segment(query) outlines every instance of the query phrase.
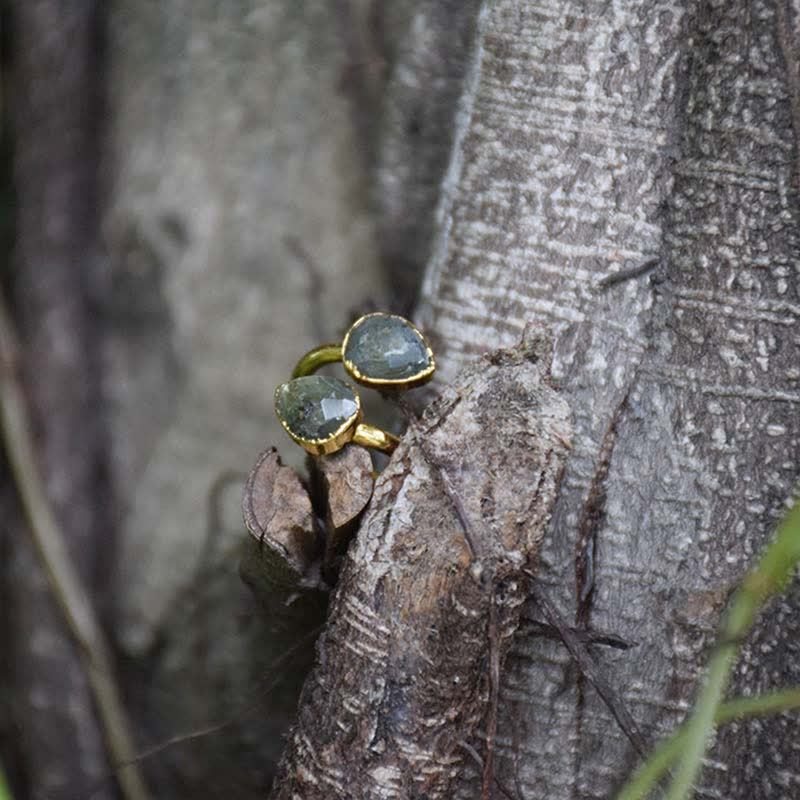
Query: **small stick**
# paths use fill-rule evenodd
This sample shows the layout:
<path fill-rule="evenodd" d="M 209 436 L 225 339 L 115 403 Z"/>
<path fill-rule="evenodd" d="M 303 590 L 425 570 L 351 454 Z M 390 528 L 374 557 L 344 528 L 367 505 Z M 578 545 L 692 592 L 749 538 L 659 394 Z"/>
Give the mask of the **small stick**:
<path fill-rule="evenodd" d="M 532 580 L 531 595 L 544 614 L 550 624 L 558 630 L 562 641 L 569 651 L 582 673 L 592 684 L 605 703 L 625 734 L 631 742 L 640 757 L 645 758 L 648 751 L 647 745 L 635 721 L 616 692 L 601 673 L 579 639 L 573 633 L 560 614 L 535 584 L 535 577 L 532 573 L 526 572 Z"/>
<path fill-rule="evenodd" d="M 500 673 L 500 655 L 496 596 L 493 589 L 489 603 L 489 709 L 487 721 L 486 744 L 486 755 L 483 773 L 482 800 L 491 800 L 491 789 L 493 773 L 493 759 L 498 717 Z M 495 581 L 491 581 L 492 589 Z"/>
<path fill-rule="evenodd" d="M 629 269 L 623 269 L 605 276 L 598 281 L 597 287 L 604 290 L 628 280 L 643 276 L 656 268 L 661 262 L 661 257 L 654 257 L 647 260 L 641 264 Z"/>
<path fill-rule="evenodd" d="M 285 672 L 263 683 L 253 700 L 232 716 L 218 723 L 212 723 L 185 733 L 174 735 L 141 751 L 133 758 L 125 762 L 114 764 L 114 771 L 100 778 L 80 795 L 87 800 L 120 771 L 131 766 L 152 758 L 175 746 L 216 734 L 240 722 L 261 708 L 261 704 L 285 677 Z M 264 672 L 271 675 L 301 649 L 314 640 L 321 632 L 324 626 L 320 625 L 312 629 L 274 659 Z"/>
<path fill-rule="evenodd" d="M 36 461 L 29 418 L 18 375 L 19 348 L 4 300 L 0 295 L 0 428 L 10 467 L 21 501 L 32 539 L 47 577 L 55 600 L 75 641 L 84 665 L 89 686 L 94 698 L 112 761 L 118 763 L 131 762 L 136 756 L 128 720 L 114 676 L 110 651 L 88 595 L 71 561 L 62 532 L 54 516 Z M 125 800 L 147 800 L 150 796 L 139 770 L 130 765 L 119 774 L 119 785 Z"/>
<path fill-rule="evenodd" d="M 485 771 L 484 762 L 479 753 L 470 744 L 463 740 L 460 740 L 457 744 L 465 750 L 481 769 Z M 522 796 L 520 793 L 517 798 L 504 786 L 504 784 L 496 777 L 494 777 L 494 782 L 503 794 L 510 800 L 521 800 Z"/>
<path fill-rule="evenodd" d="M 638 646 L 637 642 L 626 640 L 616 634 L 604 631 L 568 626 L 568 629 L 577 640 L 584 645 L 602 645 L 622 650 L 626 650 Z M 557 641 L 563 641 L 558 629 L 551 625 L 531 618 L 523 617 L 521 621 L 526 624 L 531 635 Z"/>

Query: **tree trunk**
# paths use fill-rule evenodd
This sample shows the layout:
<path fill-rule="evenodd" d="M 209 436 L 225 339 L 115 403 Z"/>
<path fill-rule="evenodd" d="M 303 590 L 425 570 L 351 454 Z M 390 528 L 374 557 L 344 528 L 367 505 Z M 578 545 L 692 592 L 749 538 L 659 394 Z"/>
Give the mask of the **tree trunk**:
<path fill-rule="evenodd" d="M 531 4 L 503 0 L 486 6 L 438 217 L 439 234 L 424 285 L 422 322 L 434 334 L 446 377 L 491 343 L 510 344 L 531 318 L 549 325 L 558 333 L 554 373 L 573 412 L 574 442 L 544 552 L 539 581 L 565 614 L 640 643 L 626 655 L 597 655 L 651 742 L 678 723 L 690 705 L 714 641 L 725 600 L 784 512 L 800 471 L 800 236 L 797 199 L 797 8 L 771 3 L 706 4 Z M 609 798 L 637 762 L 632 748 L 593 690 L 574 678 L 562 646 L 521 637 L 510 654 L 503 680 L 498 774 L 527 797 Z M 727 727 L 719 737 L 697 791 L 703 797 L 791 797 L 800 785 L 796 720 L 777 719 Z M 797 585 L 770 607 L 744 648 L 731 691 L 746 695 L 799 683 L 800 665 L 795 657 Z M 649 263 L 651 268 L 616 283 L 603 279 Z M 475 784 L 465 783 L 459 796 L 476 797 Z M 594 480 L 610 458 L 601 486 Z"/>
<path fill-rule="evenodd" d="M 552 380 L 571 413 L 572 447 L 538 557 L 537 587 L 577 626 L 606 630 L 638 644 L 632 651 L 594 653 L 651 744 L 684 717 L 698 687 L 727 598 L 786 508 L 800 471 L 799 9 L 796 2 L 591 3 L 496 0 L 214 2 L 115 0 L 101 26 L 91 4 L 16 3 L 17 41 L 38 43 L 57 82 L 41 82 L 34 48 L 14 63 L 17 199 L 15 296 L 31 399 L 40 421 L 42 466 L 84 578 L 102 602 L 106 558 L 115 564 L 109 630 L 121 646 L 120 672 L 143 749 L 168 736 L 234 717 L 239 724 L 144 762 L 157 796 L 265 797 L 311 652 L 294 650 L 283 612 L 261 613 L 236 571 L 244 531 L 239 517 L 240 473 L 273 443 L 297 467 L 302 459 L 271 414 L 271 393 L 305 349 L 340 336 L 354 314 L 376 307 L 408 312 L 420 285 L 416 318 L 434 343 L 440 391 L 486 351 L 517 346 L 531 321 L 555 336 Z M 498 781 L 524 798 L 610 798 L 638 761 L 627 739 L 561 645 L 537 635 L 540 610 L 524 605 L 513 644 L 490 647 L 492 603 L 482 606 L 476 629 L 488 644 L 485 671 L 502 662 L 493 768 Z M 48 691 L 48 714 L 16 702 L 12 728 L 3 722 L 3 754 L 18 787 L 75 797 L 74 787 L 103 771 L 101 736 L 67 642 L 44 654 L 40 635 L 62 635 L 46 604 L 20 529 L 4 542 L 3 635 L 12 638 L 14 696 L 32 701 L 29 678 L 69 676 L 68 692 Z M 797 720 L 781 718 L 727 726 L 718 736 L 697 794 L 710 798 L 791 798 L 800 791 Z M 731 692 L 740 694 L 799 684 L 797 586 L 772 604 L 744 648 Z M 452 796 L 480 797 L 489 716 L 462 730 L 467 746 L 452 749 Z M 43 720 L 69 721 L 69 708 L 82 709 L 74 735 L 61 735 L 63 782 L 43 736 Z M 326 681 L 325 664 L 345 663 L 347 643 L 334 622 L 310 687 Z M 358 562 L 381 523 L 384 498 L 374 500 L 350 557 Z M 289 748 L 278 793 L 310 765 Z M 484 450 L 502 452 L 502 425 L 483 419 Z M 359 604 L 349 577 L 335 597 L 334 608 Z M 523 500 L 528 488 L 507 463 L 492 480 L 513 482 Z M 306 724 L 322 709 L 309 690 L 300 709 Z M 367 412 L 376 425 L 398 425 L 379 403 Z M 470 683 L 483 710 L 490 684 Z M 359 760 L 342 738 L 331 749 Z M 360 796 L 361 786 L 343 786 L 337 796 Z M 49 102 L 48 85 L 72 102 Z"/>
<path fill-rule="evenodd" d="M 685 715 L 702 675 L 727 598 L 786 508 L 799 472 L 798 274 L 797 131 L 796 8 L 758 3 L 738 6 L 629 4 L 625 8 L 562 3 L 539 7 L 510 0 L 484 5 L 455 129 L 455 142 L 436 214 L 437 234 L 423 287 L 421 321 L 433 338 L 445 380 L 491 346 L 513 344 L 531 319 L 550 326 L 558 334 L 554 373 L 573 412 L 575 438 L 541 562 L 540 586 L 575 623 L 612 631 L 639 645 L 629 654 L 598 657 L 652 744 Z M 522 636 L 506 660 L 500 697 L 497 776 L 526 797 L 610 797 L 637 763 L 632 747 L 592 688 L 575 676 L 562 646 Z M 800 765 L 784 718 L 722 731 L 697 791 L 704 797 L 790 797 L 800 778 Z M 790 612 L 798 598 L 795 588 L 769 609 L 743 651 L 732 691 L 747 694 L 798 683 Z M 320 775 L 325 744 L 314 742 L 318 752 L 289 748 L 290 768 Z M 457 796 L 476 797 L 480 789 L 465 767 Z M 339 664 L 336 645 L 322 651 L 325 665 Z M 323 672 L 313 680 L 330 686 L 336 675 Z M 355 796 L 384 796 L 350 786 Z M 348 603 L 346 586 L 336 606 Z"/>

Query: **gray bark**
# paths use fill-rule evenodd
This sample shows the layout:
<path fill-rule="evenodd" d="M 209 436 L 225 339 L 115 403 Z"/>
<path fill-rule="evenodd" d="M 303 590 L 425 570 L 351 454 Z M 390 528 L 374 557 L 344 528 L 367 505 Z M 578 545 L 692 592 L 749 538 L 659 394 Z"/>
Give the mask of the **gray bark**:
<path fill-rule="evenodd" d="M 235 717 L 238 723 L 154 761 L 155 775 L 175 793 L 197 796 L 258 795 L 268 783 L 282 747 L 281 735 L 292 716 L 310 646 L 278 662 L 293 642 L 271 616 L 265 617 L 237 573 L 244 533 L 239 506 L 243 477 L 212 490 L 221 475 L 247 471 L 259 450 L 285 441 L 272 409 L 272 394 L 304 350 L 341 335 L 355 311 L 368 303 L 388 305 L 387 284 L 377 256 L 362 143 L 346 88 L 352 80 L 351 54 L 343 44 L 340 11 L 329 2 L 149 2 L 122 0 L 111 7 L 109 41 L 114 57 L 110 81 L 111 128 L 105 162 L 110 187 L 104 241 L 109 260 L 108 298 L 115 322 L 106 356 L 115 484 L 121 489 L 122 548 L 117 572 L 119 633 L 125 650 L 146 673 L 137 702 L 150 742 Z M 284 445 L 287 462 L 302 465 L 302 453 Z"/>
<path fill-rule="evenodd" d="M 517 344 L 528 321 L 549 326 L 557 337 L 553 374 L 573 413 L 573 448 L 540 559 L 539 583 L 566 616 L 639 642 L 634 652 L 596 655 L 651 742 L 682 718 L 692 701 L 727 597 L 782 512 L 800 473 L 800 331 L 797 165 L 800 97 L 797 49 L 800 12 L 795 2 L 672 3 L 484 2 L 213 2 L 118 0 L 110 5 L 105 83 L 108 124 L 102 139 L 102 224 L 46 253 L 36 228 L 63 218 L 51 205 L 27 205 L 22 319 L 38 319 L 37 282 L 46 280 L 73 360 L 90 375 L 34 400 L 44 420 L 44 467 L 64 478 L 51 486 L 87 573 L 109 527 L 120 531 L 112 618 L 125 656 L 123 676 L 144 747 L 172 734 L 229 718 L 260 703 L 237 727 L 146 761 L 158 795 L 263 797 L 281 750 L 309 649 L 290 653 L 283 616 L 261 612 L 235 570 L 244 534 L 238 508 L 241 483 L 219 478 L 250 467 L 258 452 L 276 443 L 296 467 L 303 460 L 273 419 L 270 394 L 305 349 L 340 335 L 353 314 L 366 307 L 406 309 L 424 271 L 418 318 L 434 343 L 442 387 L 484 350 Z M 609 797 L 637 762 L 629 745 L 590 686 L 576 678 L 565 649 L 522 628 L 504 663 L 495 749 L 495 775 L 527 799 Z M 702 777 L 702 797 L 790 798 L 800 784 L 796 720 L 781 718 L 725 728 Z M 745 648 L 733 690 L 738 693 L 800 684 L 796 587 L 772 606 Z M 111 492 L 86 489 L 84 456 L 64 452 L 65 430 L 82 431 L 101 375 Z M 43 193 L 77 216 L 85 212 L 42 154 L 76 143 L 43 112 L 51 127 L 17 135 Z M 59 627 L 20 599 L 3 612 L 21 643 Z M 62 711 L 38 716 L 21 709 L 15 718 L 32 771 L 42 749 L 27 742 Z M 54 255 L 92 277 L 76 297 L 52 289 Z M 63 375 L 48 330 L 35 331 L 26 357 Z M 458 797 L 479 797 L 479 768 L 460 753 Z M 90 769 L 74 765 L 73 781 L 102 770 L 93 721 L 83 739 Z M 80 116 L 92 80 L 75 77 L 66 111 Z M 87 335 L 88 307 L 70 318 L 70 303 L 89 304 L 110 324 Z M 654 258 L 659 265 L 625 281 L 602 281 Z M 98 357 L 90 370 L 75 344 L 87 339 Z M 70 29 L 56 9 L 47 23 L 69 41 Z M 91 164 L 84 140 L 64 161 Z M 87 491 L 92 496 L 89 526 L 78 523 Z M 90 193 L 99 190 L 94 169 L 82 174 Z M 263 700 L 258 687 L 284 681 Z M 369 420 L 383 425 L 379 408 L 368 408 Z"/>
<path fill-rule="evenodd" d="M 441 800 L 451 797 L 454 779 L 463 769 L 465 748 L 491 705 L 501 666 L 520 623 L 520 610 L 528 593 L 528 572 L 535 571 L 570 442 L 569 408 L 550 384 L 551 341 L 539 335 L 515 350 L 491 352 L 463 371 L 410 429 L 376 484 L 373 499 L 344 561 L 325 631 L 318 644 L 316 665 L 305 685 L 298 715 L 271 798 L 277 799 L 347 797 L 422 797 Z"/>
<path fill-rule="evenodd" d="M 800 472 L 799 272 L 796 140 L 792 119 L 797 75 L 788 71 L 781 24 L 797 29 L 797 9 L 759 2 L 733 5 L 632 3 L 621 6 L 560 3 L 539 6 L 508 0 L 486 5 L 476 59 L 438 218 L 440 235 L 423 290 L 425 328 L 435 333 L 446 377 L 492 342 L 510 343 L 532 317 L 559 332 L 555 373 L 574 413 L 575 439 L 542 561 L 541 582 L 567 615 L 575 614 L 582 587 L 576 584 L 577 535 L 609 431 L 613 445 L 598 521 L 588 531 L 595 562 L 590 623 L 640 643 L 634 654 L 601 657 L 631 711 L 653 742 L 686 714 L 708 657 L 726 599 L 784 511 Z M 500 776 L 530 797 L 609 797 L 636 763 L 630 745 L 592 690 L 571 681 L 568 654 L 557 645 L 521 638 L 510 655 L 503 682 Z M 792 797 L 800 784 L 796 720 L 778 719 L 730 727 L 719 737 L 698 789 L 703 797 Z M 795 655 L 797 586 L 771 608 L 742 653 L 733 692 L 752 693 L 797 683 L 800 667 Z M 605 288 L 602 277 L 658 257 L 656 271 Z M 475 797 L 476 784 L 466 781 L 459 796 Z"/>

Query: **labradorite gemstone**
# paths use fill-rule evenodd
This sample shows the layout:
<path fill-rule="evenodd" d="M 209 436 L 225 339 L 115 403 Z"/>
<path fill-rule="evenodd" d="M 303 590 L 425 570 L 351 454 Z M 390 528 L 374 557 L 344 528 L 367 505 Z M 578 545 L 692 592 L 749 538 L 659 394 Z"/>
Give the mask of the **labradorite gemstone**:
<path fill-rule="evenodd" d="M 354 419 L 358 412 L 359 408 L 355 393 L 350 387 L 341 381 L 330 377 L 312 375 L 294 379 L 279 386 L 276 392 L 275 401 L 276 413 L 294 435 L 304 440 L 313 441 L 325 440 L 344 424 Z"/>
<path fill-rule="evenodd" d="M 345 360 L 352 362 L 363 376 L 376 380 L 402 380 L 412 378 L 431 366 L 426 346 L 419 333 L 401 318 L 389 315 L 377 314 L 365 318 L 350 331 L 344 355 Z"/>

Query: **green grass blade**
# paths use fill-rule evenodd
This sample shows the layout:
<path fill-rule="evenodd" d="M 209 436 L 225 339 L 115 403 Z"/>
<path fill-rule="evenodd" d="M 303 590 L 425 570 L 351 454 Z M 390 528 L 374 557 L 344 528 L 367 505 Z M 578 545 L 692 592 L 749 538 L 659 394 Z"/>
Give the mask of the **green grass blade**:
<path fill-rule="evenodd" d="M 765 601 L 785 588 L 800 558 L 800 503 L 797 503 L 778 527 L 775 538 L 765 550 L 756 568 L 747 575 L 734 598 L 722 634 L 722 641 L 712 659 L 705 684 L 697 701 L 694 712 L 678 736 L 674 736 L 657 749 L 618 796 L 618 800 L 633 800 L 650 790 L 676 757 L 681 759 L 669 789 L 667 800 L 685 800 L 693 795 L 692 787 L 699 774 L 707 743 L 715 725 L 719 723 L 720 706 L 741 643 L 748 633 Z"/>
<path fill-rule="evenodd" d="M 687 744 L 687 726 L 685 725 L 660 743 L 645 763 L 617 796 L 617 800 L 639 800 L 655 787 L 656 783 L 686 748 Z M 770 715 L 800 709 L 800 687 L 753 697 L 739 698 L 725 702 L 719 707 L 714 719 L 715 726 L 735 721 L 741 721 L 754 717 Z"/>
<path fill-rule="evenodd" d="M 1 764 L 0 765 L 0 800 L 12 800 L 12 795 Z"/>

